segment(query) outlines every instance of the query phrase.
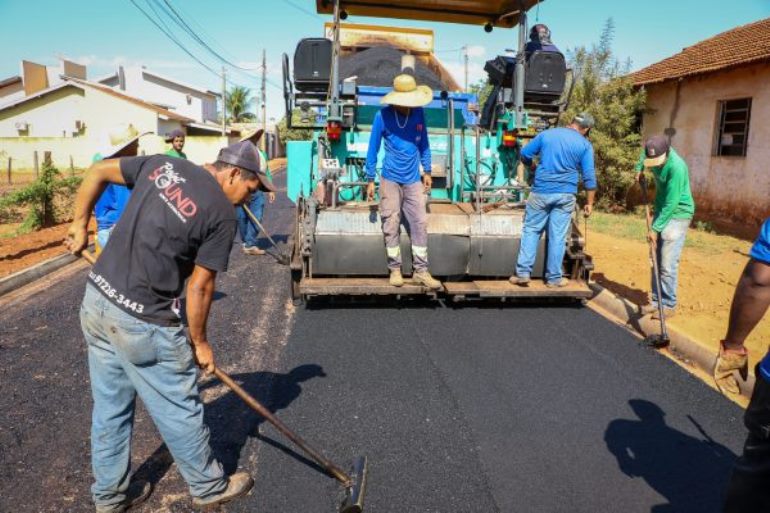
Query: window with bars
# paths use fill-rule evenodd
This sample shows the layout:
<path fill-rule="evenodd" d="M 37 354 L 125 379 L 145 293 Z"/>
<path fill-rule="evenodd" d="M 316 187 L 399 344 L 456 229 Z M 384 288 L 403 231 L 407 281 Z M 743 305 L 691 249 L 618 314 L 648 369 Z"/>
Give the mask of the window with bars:
<path fill-rule="evenodd" d="M 714 156 L 737 156 L 742 157 L 746 156 L 748 139 L 751 107 L 751 98 L 719 101 L 718 106 L 718 130 L 716 134 L 714 149 Z"/>

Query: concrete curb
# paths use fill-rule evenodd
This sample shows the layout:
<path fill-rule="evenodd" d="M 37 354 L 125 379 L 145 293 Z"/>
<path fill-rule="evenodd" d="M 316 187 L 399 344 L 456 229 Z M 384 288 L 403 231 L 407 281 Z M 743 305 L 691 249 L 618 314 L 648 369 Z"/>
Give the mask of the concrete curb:
<path fill-rule="evenodd" d="M 612 292 L 595 283 L 591 283 L 590 287 L 595 292 L 590 302 L 608 314 L 616 321 L 642 336 L 659 333 L 659 322 L 651 320 L 647 317 L 640 318 L 639 307 L 627 299 Z M 717 357 L 717 352 L 713 351 L 672 327 L 667 326 L 671 342 L 668 350 L 679 359 L 695 366 L 707 374 L 711 376 Z M 742 396 L 750 399 L 754 386 L 755 378 L 751 371 L 746 381 L 739 380 Z"/>
<path fill-rule="evenodd" d="M 0 279 L 0 296 L 7 294 L 62 268 L 78 260 L 80 258 L 68 253 L 54 257 Z M 89 249 L 93 251 L 92 245 Z"/>

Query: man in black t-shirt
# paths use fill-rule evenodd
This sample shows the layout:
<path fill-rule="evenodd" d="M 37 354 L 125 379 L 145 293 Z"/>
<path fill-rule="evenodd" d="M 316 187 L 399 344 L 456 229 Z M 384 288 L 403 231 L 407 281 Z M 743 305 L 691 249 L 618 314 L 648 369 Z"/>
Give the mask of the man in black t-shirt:
<path fill-rule="evenodd" d="M 108 244 L 90 273 L 80 314 L 82 328 L 87 342 L 92 394 L 94 401 L 91 438 L 94 479 L 92 492 L 97 512 L 121 512 L 149 496 L 150 484 L 130 481 L 130 445 L 136 394 L 142 399 L 188 484 L 195 506 L 212 506 L 248 493 L 254 482 L 245 471 L 226 477 L 219 462 L 213 457 L 196 382 L 195 364 L 208 373 L 215 369 L 214 356 L 206 335 L 206 323 L 215 288 L 216 273 L 226 271 L 236 227 L 233 205 L 242 204 L 256 189 L 275 190 L 261 168 L 254 144 L 246 140 L 222 149 L 215 163 L 199 167 L 189 162 L 162 155 L 105 160 L 94 164 L 86 175 L 76 198 L 74 220 L 68 232 L 67 246 L 78 255 L 87 245 L 87 226 L 94 203 L 107 183 L 125 184 L 133 192 Z M 187 280 L 186 310 L 190 340 L 170 306 L 181 293 Z"/>

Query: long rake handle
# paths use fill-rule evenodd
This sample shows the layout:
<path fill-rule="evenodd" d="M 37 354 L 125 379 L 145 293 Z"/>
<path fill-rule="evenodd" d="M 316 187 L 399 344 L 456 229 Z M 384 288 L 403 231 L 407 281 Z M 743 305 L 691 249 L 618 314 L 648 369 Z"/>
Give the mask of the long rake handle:
<path fill-rule="evenodd" d="M 668 337 L 663 310 L 662 299 L 662 287 L 658 264 L 657 253 L 651 239 L 648 243 L 650 252 L 650 256 L 652 263 L 654 276 L 658 293 L 658 306 L 661 328 L 661 335 L 667 339 Z M 645 205 L 645 213 L 646 217 L 647 233 L 651 235 L 652 229 L 652 216 L 650 212 L 649 204 L 647 194 L 647 181 L 643 174 L 640 180 L 643 198 Z"/>
<path fill-rule="evenodd" d="M 261 231 L 268 239 L 276 249 L 279 249 L 277 244 L 270 235 L 270 233 L 266 230 L 262 224 L 245 204 L 241 205 L 244 210 L 250 218 L 257 226 Z"/>
<path fill-rule="evenodd" d="M 247 392 L 239 385 L 227 374 L 218 368 L 215 368 L 214 375 L 218 378 L 242 399 L 246 403 L 275 427 L 329 473 L 345 486 L 350 486 L 352 480 L 349 476 L 332 462 L 309 446 L 304 440 L 292 431 L 279 419 L 274 415 L 264 406 Z"/>

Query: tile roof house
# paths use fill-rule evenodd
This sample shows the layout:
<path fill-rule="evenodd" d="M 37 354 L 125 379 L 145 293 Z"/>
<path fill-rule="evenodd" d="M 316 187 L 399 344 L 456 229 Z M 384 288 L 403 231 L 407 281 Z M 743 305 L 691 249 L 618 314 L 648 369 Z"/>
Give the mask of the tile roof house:
<path fill-rule="evenodd" d="M 21 76 L 0 81 L 0 159 L 12 158 L 17 168 L 30 168 L 34 152 L 51 151 L 55 165 L 85 167 L 90 164 L 92 156 L 106 145 L 106 135 L 117 125 L 131 124 L 140 131 L 155 134 L 142 137 L 139 151 L 154 153 L 165 151 L 164 136 L 176 129 L 183 129 L 189 137 L 185 149 L 190 159 L 199 163 L 210 161 L 229 138 L 221 136 L 221 125 L 208 122 L 202 123 L 169 105 L 151 102 L 100 82 L 87 79 L 85 67 L 62 59 L 60 66 L 45 66 L 23 60 Z M 238 130 L 228 129 L 228 136 L 233 137 L 239 134 Z"/>
<path fill-rule="evenodd" d="M 648 111 L 644 114 L 643 131 L 645 137 L 657 133 L 667 134 L 672 144 L 688 163 L 697 211 L 715 221 L 733 221 L 755 225 L 770 215 L 770 175 L 767 171 L 767 164 L 770 160 L 770 79 L 770 17 L 729 30 L 688 47 L 674 55 L 631 74 L 630 79 L 638 86 L 646 89 Z"/>

